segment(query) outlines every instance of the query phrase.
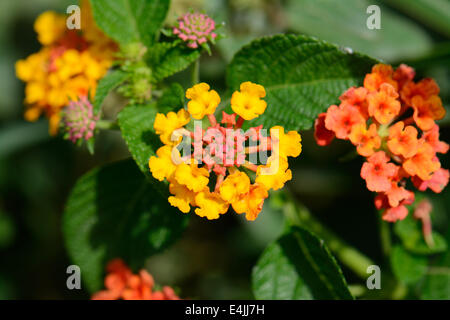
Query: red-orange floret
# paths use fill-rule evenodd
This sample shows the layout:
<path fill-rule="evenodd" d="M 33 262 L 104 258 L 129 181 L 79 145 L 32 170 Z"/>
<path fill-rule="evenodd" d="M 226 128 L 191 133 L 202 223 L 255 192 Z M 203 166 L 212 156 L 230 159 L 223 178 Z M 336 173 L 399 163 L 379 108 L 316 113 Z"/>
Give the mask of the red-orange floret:
<path fill-rule="evenodd" d="M 325 113 L 321 113 L 315 121 L 315 123 L 314 128 L 315 126 L 314 136 L 316 141 L 319 146 L 325 146 L 331 143 L 331 142 L 335 137 L 335 133 L 332 131 L 327 129 L 325 125 L 325 119 L 327 114 Z"/>
<path fill-rule="evenodd" d="M 330 106 L 327 112 L 325 119 L 325 125 L 327 129 L 333 131 L 338 139 L 347 139 L 351 131 L 353 126 L 357 124 L 362 124 L 366 122 L 364 118 L 356 107 L 347 103 L 342 103 L 339 107 L 335 105 Z"/>
<path fill-rule="evenodd" d="M 361 177 L 366 180 L 367 187 L 370 191 L 379 192 L 385 192 L 390 190 L 391 186 L 391 182 L 393 178 L 397 175 L 399 167 L 392 163 L 388 163 L 390 159 L 388 158 L 384 151 L 378 151 L 371 156 L 367 159 L 368 161 L 363 164 L 361 171 Z"/>

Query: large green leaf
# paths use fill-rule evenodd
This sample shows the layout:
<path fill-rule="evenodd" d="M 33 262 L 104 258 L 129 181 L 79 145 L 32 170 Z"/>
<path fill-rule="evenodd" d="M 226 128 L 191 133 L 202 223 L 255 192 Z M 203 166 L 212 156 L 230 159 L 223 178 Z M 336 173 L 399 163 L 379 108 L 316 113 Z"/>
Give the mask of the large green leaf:
<path fill-rule="evenodd" d="M 275 242 L 267 247 L 252 272 L 252 285 L 254 294 L 257 299 L 279 299 L 283 300 L 294 299 L 353 299 L 341 270 L 322 240 L 303 228 L 293 226 L 290 231 Z"/>
<path fill-rule="evenodd" d="M 183 45 L 179 45 L 177 41 L 171 43 L 163 42 L 157 44 L 150 48 L 147 54 L 147 60 L 152 70 L 153 81 L 158 82 L 170 76 L 187 68 L 192 63 L 200 57 L 201 49 L 194 50 Z"/>
<path fill-rule="evenodd" d="M 343 1 L 327 0 L 289 0 L 285 8 L 288 22 L 292 29 L 304 33 L 365 53 L 378 58 L 390 61 L 418 57 L 428 52 L 432 46 L 431 39 L 419 25 L 385 7 L 380 7 L 380 29 L 368 29 L 367 20 L 374 13 L 366 13 L 367 8 L 375 3 L 367 0 L 347 0 Z M 410 3 L 416 1 L 406 1 Z"/>
<path fill-rule="evenodd" d="M 298 273 L 295 267 L 286 256 L 278 242 L 274 242 L 265 249 L 256 266 L 254 267 L 252 275 L 253 291 L 256 299 L 263 300 L 308 300 L 312 299 L 312 294 L 303 280 Z"/>
<path fill-rule="evenodd" d="M 416 255 L 409 252 L 399 245 L 393 247 L 391 255 L 391 263 L 392 269 L 396 277 L 403 282 L 407 284 L 411 284 L 415 283 L 421 279 L 425 275 L 427 268 L 428 258 L 422 255 Z"/>
<path fill-rule="evenodd" d="M 100 112 L 103 102 L 110 92 L 114 90 L 123 83 L 129 78 L 129 74 L 126 73 L 120 70 L 116 70 L 109 73 L 103 78 L 99 82 L 97 87 L 96 94 L 94 100 L 94 111 L 96 114 Z"/>
<path fill-rule="evenodd" d="M 170 0 L 91 0 L 94 17 L 98 26 L 108 35 L 122 45 L 134 42 L 141 42 L 146 46 L 150 46 L 155 42 L 156 36 L 164 21 L 170 4 Z"/>
<path fill-rule="evenodd" d="M 264 114 L 257 118 L 255 123 L 263 123 L 268 127 L 276 125 L 282 125 L 292 130 L 307 129 L 311 128 L 314 121 L 318 114 L 325 111 L 332 104 L 338 102 L 338 98 L 347 88 L 361 84 L 364 76 L 377 61 L 357 53 L 348 53 L 331 44 L 308 37 L 291 35 L 277 35 L 272 37 L 267 37 L 254 41 L 242 49 L 236 54 L 227 71 L 227 82 L 231 90 L 238 90 L 241 82 L 250 81 L 261 84 L 266 88 L 267 94 L 266 99 L 268 106 Z"/>
<path fill-rule="evenodd" d="M 161 144 L 159 138 L 154 131 L 153 125 L 157 110 L 155 104 L 151 104 L 149 105 L 134 105 L 125 107 L 118 115 L 118 122 L 121 129 L 122 135 L 132 155 L 142 172 L 149 176 L 149 171 L 148 162 L 150 157 L 155 154 L 157 149 Z"/>
<path fill-rule="evenodd" d="M 72 261 L 82 269 L 82 277 L 88 289 L 94 291 L 102 288 L 104 269 L 109 260 L 118 257 L 123 258 L 133 269 L 142 268 L 146 258 L 170 245 L 183 231 L 187 222 L 187 217 L 176 210 L 168 204 L 167 199 L 160 197 L 154 186 L 150 185 L 131 159 L 93 170 L 82 177 L 76 184 L 68 200 L 63 219 L 63 228 L 66 246 Z"/>

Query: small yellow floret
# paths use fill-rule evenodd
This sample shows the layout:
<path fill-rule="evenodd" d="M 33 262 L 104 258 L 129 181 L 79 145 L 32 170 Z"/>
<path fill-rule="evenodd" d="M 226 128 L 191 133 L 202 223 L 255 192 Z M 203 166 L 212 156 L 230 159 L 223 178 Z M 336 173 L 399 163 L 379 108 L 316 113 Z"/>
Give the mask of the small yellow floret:
<path fill-rule="evenodd" d="M 175 178 L 178 183 L 185 186 L 190 190 L 195 192 L 199 192 L 203 190 L 207 186 L 209 181 L 208 176 L 209 178 L 209 173 L 207 169 L 203 168 L 199 168 L 196 164 L 189 165 L 185 163 L 181 163 L 181 164 L 177 166 L 175 173 Z"/>
<path fill-rule="evenodd" d="M 171 111 L 166 115 L 159 113 L 155 116 L 154 127 L 156 134 L 160 135 L 160 139 L 164 144 L 171 145 L 178 143 L 180 141 L 172 141 L 172 134 L 175 130 L 180 128 L 190 122 L 190 117 L 188 112 L 184 109 L 180 109 L 177 113 Z"/>
<path fill-rule="evenodd" d="M 170 180 L 177 167 L 172 160 L 172 156 L 173 152 L 177 153 L 178 152 L 176 148 L 175 149 L 170 146 L 163 146 L 157 150 L 157 156 L 152 156 L 149 160 L 149 167 L 152 174 L 155 179 L 162 181 L 166 178 L 166 179 Z"/>
<path fill-rule="evenodd" d="M 208 189 L 198 193 L 195 198 L 196 205 L 200 208 L 195 209 L 196 214 L 201 217 L 205 217 L 209 220 L 218 219 L 221 214 L 225 214 L 228 210 L 229 204 L 225 201 L 216 193 L 211 193 Z"/>
<path fill-rule="evenodd" d="M 170 184 L 169 189 L 172 195 L 168 199 L 169 203 L 173 206 L 178 208 L 184 213 L 188 213 L 190 210 L 190 205 L 195 206 L 195 195 L 197 194 L 191 191 L 185 186 L 179 184 L 175 182 Z"/>
<path fill-rule="evenodd" d="M 265 90 L 263 86 L 249 82 L 245 82 L 240 85 L 240 90 L 233 93 L 231 100 L 231 106 L 234 112 L 244 119 L 247 120 L 251 120 L 255 118 L 264 113 L 267 106 L 267 103 L 263 100 L 261 98 L 265 97 Z"/>
<path fill-rule="evenodd" d="M 292 157 L 298 157 L 302 151 L 301 138 L 300 134 L 295 131 L 290 131 L 287 133 L 284 132 L 284 128 L 281 126 L 275 126 L 270 129 L 271 137 L 275 149 L 278 148 L 278 154 L 283 158 Z M 277 150 L 272 150 L 276 152 Z"/>
<path fill-rule="evenodd" d="M 214 113 L 221 100 L 219 94 L 214 90 L 209 90 L 210 86 L 205 83 L 199 83 L 186 91 L 186 98 L 192 100 L 188 102 L 188 110 L 194 119 L 202 119 L 206 115 L 210 115 Z"/>
<path fill-rule="evenodd" d="M 292 179 L 292 173 L 290 169 L 288 169 L 288 164 L 287 160 L 281 157 L 277 157 L 276 155 L 272 155 L 268 160 L 267 164 L 258 166 L 256 174 L 256 178 L 255 182 L 262 185 L 267 189 L 271 189 L 276 190 L 283 188 L 286 182 Z"/>
<path fill-rule="evenodd" d="M 233 203 L 239 200 L 239 196 L 243 194 L 248 193 L 250 188 L 250 179 L 244 172 L 238 171 L 226 177 L 220 188 L 220 194 L 223 200 Z"/>
<path fill-rule="evenodd" d="M 66 30 L 66 20 L 64 16 L 51 11 L 48 11 L 41 14 L 37 19 L 34 24 L 34 28 L 38 35 L 39 42 L 43 45 L 50 45 L 54 43 L 61 38 Z"/>

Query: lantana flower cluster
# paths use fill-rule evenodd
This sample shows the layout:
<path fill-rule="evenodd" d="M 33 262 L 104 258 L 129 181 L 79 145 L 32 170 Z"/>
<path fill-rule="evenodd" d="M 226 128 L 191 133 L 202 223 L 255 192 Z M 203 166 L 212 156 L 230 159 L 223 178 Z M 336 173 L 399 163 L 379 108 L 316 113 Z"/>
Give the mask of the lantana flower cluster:
<path fill-rule="evenodd" d="M 433 79 L 428 78 L 414 82 L 415 71 L 409 66 L 401 65 L 394 71 L 390 65 L 376 64 L 371 73 L 366 75 L 363 87 L 351 87 L 340 97 L 341 105 L 331 105 L 325 113 L 320 114 L 315 124 L 315 137 L 318 144 L 322 146 L 328 145 L 335 138 L 349 141 L 356 146 L 356 152 L 366 158 L 361 170 L 361 175 L 370 191 L 376 192 L 375 203 L 376 209 L 383 210 L 382 219 L 392 222 L 404 219 L 408 213 L 406 205 L 414 203 L 414 193 L 406 188 L 408 178 L 419 191 L 430 189 L 439 194 L 449 182 L 449 171 L 442 168 L 437 153 L 446 154 L 450 145 L 439 140 L 439 127 L 435 121 L 441 119 L 446 115 L 439 95 L 439 87 Z"/>
<path fill-rule="evenodd" d="M 153 127 L 164 145 L 149 159 L 149 167 L 153 177 L 161 181 L 166 180 L 170 182 L 169 189 L 172 195 L 168 199 L 169 203 L 185 213 L 189 212 L 193 206 L 197 215 L 209 219 L 216 219 L 227 212 L 230 206 L 239 214 L 245 213 L 247 220 L 256 220 L 268 195 L 268 191 L 282 188 L 287 180 L 291 180 L 292 174 L 288 164 L 288 157 L 297 157 L 301 152 L 301 136 L 295 131 L 285 132 L 283 127 L 277 126 L 270 129 L 270 134 L 264 134 L 263 126 L 252 127 L 245 132 L 242 129 L 245 121 L 252 120 L 265 112 L 268 103 L 262 99 L 267 95 L 263 86 L 249 82 L 245 82 L 240 85 L 240 90 L 233 93 L 230 106 L 235 113 L 229 114 L 223 111 L 219 122 L 214 114 L 221 101 L 220 96 L 205 83 L 197 84 L 186 91 L 186 97 L 190 100 L 187 105 L 187 110 L 183 109 L 165 114 L 157 114 Z M 207 128 L 203 130 L 202 123 L 209 123 Z"/>
<path fill-rule="evenodd" d="M 217 36 L 218 35 L 214 32 L 216 28 L 215 21 L 211 18 L 205 14 L 196 12 L 188 13 L 178 18 L 177 24 L 172 31 L 174 35 L 175 35 L 184 42 L 185 42 L 188 47 L 195 49 L 209 41 L 214 43 Z"/>
<path fill-rule="evenodd" d="M 153 277 L 144 269 L 140 270 L 138 274 L 133 274 L 130 268 L 120 259 L 114 259 L 108 263 L 106 270 L 108 271 L 104 281 L 106 289 L 98 292 L 92 296 L 92 300 L 180 300 L 171 287 L 165 286 L 159 291 L 154 290 L 155 283 Z"/>
<path fill-rule="evenodd" d="M 43 49 L 16 63 L 16 71 L 17 77 L 26 83 L 25 94 L 25 103 L 27 107 L 24 118 L 29 121 L 35 121 L 44 113 L 49 119 L 51 135 L 57 134 L 60 117 L 60 111 L 72 101 L 78 100 L 79 96 L 94 96 L 97 83 L 106 73 L 113 61 L 113 57 L 117 46 L 99 30 L 95 24 L 90 7 L 89 1 L 83 0 L 81 11 L 81 30 L 69 30 L 66 26 L 67 16 L 49 11 L 42 13 L 35 22 L 34 27 Z"/>

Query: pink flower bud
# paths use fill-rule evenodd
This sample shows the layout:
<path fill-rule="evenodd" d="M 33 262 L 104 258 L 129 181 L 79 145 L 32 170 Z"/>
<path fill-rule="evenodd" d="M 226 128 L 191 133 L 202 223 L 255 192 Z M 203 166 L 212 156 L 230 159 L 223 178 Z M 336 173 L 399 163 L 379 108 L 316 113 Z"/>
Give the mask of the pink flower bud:
<path fill-rule="evenodd" d="M 96 127 L 96 124 L 100 117 L 94 115 L 93 109 L 92 105 L 86 97 L 82 97 L 77 101 L 70 101 L 69 105 L 65 107 L 62 113 L 62 119 L 63 129 L 66 133 L 65 137 L 75 143 L 81 140 L 88 140 L 94 136 L 94 132 Z"/>
<path fill-rule="evenodd" d="M 178 19 L 178 24 L 173 30 L 173 34 L 177 35 L 182 41 L 187 42 L 187 46 L 191 48 L 198 48 L 198 46 L 209 41 L 214 40 L 217 36 L 217 34 L 213 32 L 215 29 L 215 23 L 213 19 L 204 14 L 196 13 L 188 13 Z"/>

